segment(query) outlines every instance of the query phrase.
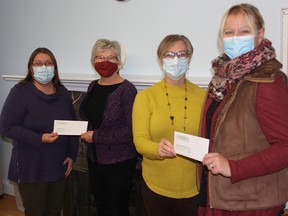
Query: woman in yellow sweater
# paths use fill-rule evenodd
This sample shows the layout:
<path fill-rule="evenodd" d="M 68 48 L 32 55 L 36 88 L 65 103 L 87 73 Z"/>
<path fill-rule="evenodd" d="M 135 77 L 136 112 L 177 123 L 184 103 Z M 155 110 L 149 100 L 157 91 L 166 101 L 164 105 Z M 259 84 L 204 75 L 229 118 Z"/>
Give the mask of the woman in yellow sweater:
<path fill-rule="evenodd" d="M 186 72 L 188 71 L 193 51 L 192 45 L 188 38 L 182 35 L 167 35 L 161 42 L 158 47 L 157 54 L 160 65 L 164 72 L 164 79 L 152 86 L 139 92 L 136 97 L 134 104 L 132 117 L 134 142 L 137 150 L 143 157 L 142 167 L 143 171 L 142 195 L 144 203 L 148 216 L 158 216 L 163 215 L 168 216 L 186 216 L 197 215 L 196 196 L 198 193 L 196 182 L 196 162 L 187 158 L 177 155 L 173 146 L 174 138 L 174 131 L 177 131 L 194 135 L 198 135 L 201 110 L 206 92 L 205 90 L 188 81 L 185 76 Z"/>

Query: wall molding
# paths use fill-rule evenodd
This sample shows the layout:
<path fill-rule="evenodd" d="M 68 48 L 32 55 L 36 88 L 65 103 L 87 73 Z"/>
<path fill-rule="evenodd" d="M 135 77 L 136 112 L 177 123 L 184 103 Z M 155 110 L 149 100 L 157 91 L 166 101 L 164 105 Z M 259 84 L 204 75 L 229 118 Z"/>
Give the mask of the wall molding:
<path fill-rule="evenodd" d="M 288 76 L 288 8 L 283 8 L 282 11 L 282 32 L 281 37 L 282 41 L 281 42 L 281 56 L 283 67 L 283 72 L 285 72 Z"/>
<path fill-rule="evenodd" d="M 66 88 L 71 91 L 86 91 L 89 84 L 92 81 L 99 78 L 99 76 L 92 74 L 94 75 L 86 74 L 60 74 L 60 77 L 61 81 Z M 147 76 L 143 75 L 143 76 L 139 75 L 135 76 L 136 75 L 121 75 L 125 78 L 132 82 L 136 87 L 139 90 L 146 88 L 160 81 L 163 78 L 160 76 Z M 197 77 L 187 76 L 187 79 L 197 85 L 201 87 L 206 88 L 211 78 L 209 77 Z M 17 83 L 24 78 L 24 75 L 2 75 L 2 77 L 5 81 L 9 81 Z"/>

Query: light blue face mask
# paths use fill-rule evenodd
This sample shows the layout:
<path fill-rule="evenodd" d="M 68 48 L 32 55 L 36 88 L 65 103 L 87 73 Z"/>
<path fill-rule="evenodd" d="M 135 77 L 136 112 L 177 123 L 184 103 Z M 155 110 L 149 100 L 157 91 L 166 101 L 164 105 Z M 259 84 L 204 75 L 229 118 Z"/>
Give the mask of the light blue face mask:
<path fill-rule="evenodd" d="M 178 58 L 179 57 L 175 57 L 172 59 L 163 59 L 163 69 L 167 76 L 173 80 L 178 80 L 182 78 L 188 70 L 189 68 L 188 58 L 183 60 Z"/>
<path fill-rule="evenodd" d="M 224 51 L 226 55 L 228 55 L 230 59 L 233 59 L 237 57 L 254 49 L 254 35 L 249 35 L 247 36 L 238 36 L 223 38 Z"/>
<path fill-rule="evenodd" d="M 47 67 L 44 65 L 41 67 L 33 67 L 34 76 L 35 80 L 42 84 L 46 84 L 50 82 L 53 79 L 54 75 L 54 66 L 51 66 Z"/>

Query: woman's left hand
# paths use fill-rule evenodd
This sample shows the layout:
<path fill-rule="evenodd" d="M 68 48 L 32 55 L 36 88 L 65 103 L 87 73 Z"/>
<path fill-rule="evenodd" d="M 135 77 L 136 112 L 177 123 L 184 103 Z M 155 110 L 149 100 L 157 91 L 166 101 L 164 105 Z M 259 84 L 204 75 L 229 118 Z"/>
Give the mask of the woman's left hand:
<path fill-rule="evenodd" d="M 66 165 L 67 163 L 67 169 L 65 173 L 66 178 L 68 175 L 69 177 L 69 175 L 71 172 L 73 168 L 73 160 L 69 157 L 67 157 L 63 163 L 63 165 Z"/>
<path fill-rule="evenodd" d="M 214 175 L 220 174 L 226 177 L 231 177 L 231 170 L 229 164 L 228 159 L 218 153 L 209 153 L 204 156 L 202 163 L 207 166 L 207 167 Z"/>

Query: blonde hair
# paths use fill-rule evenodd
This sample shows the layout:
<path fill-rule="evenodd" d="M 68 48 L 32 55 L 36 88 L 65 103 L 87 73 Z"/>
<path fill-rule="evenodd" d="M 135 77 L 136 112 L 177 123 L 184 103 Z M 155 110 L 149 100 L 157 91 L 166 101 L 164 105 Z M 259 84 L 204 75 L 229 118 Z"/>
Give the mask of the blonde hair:
<path fill-rule="evenodd" d="M 100 52 L 107 50 L 112 50 L 115 52 L 118 62 L 119 68 L 121 68 L 124 64 L 125 56 L 123 56 L 123 53 L 124 51 L 121 45 L 118 41 L 111 41 L 107 39 L 100 39 L 96 41 L 92 49 L 91 58 L 91 62 L 92 66 L 94 64 L 94 60 L 96 56 L 97 53 Z"/>
<path fill-rule="evenodd" d="M 239 4 L 231 7 L 224 15 L 221 22 L 219 31 L 218 36 L 218 47 L 221 51 L 223 48 L 223 37 L 224 27 L 228 17 L 231 15 L 243 15 L 252 31 L 256 35 L 260 29 L 265 28 L 265 25 L 264 20 L 258 9 L 254 6 L 250 4 Z"/>

